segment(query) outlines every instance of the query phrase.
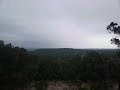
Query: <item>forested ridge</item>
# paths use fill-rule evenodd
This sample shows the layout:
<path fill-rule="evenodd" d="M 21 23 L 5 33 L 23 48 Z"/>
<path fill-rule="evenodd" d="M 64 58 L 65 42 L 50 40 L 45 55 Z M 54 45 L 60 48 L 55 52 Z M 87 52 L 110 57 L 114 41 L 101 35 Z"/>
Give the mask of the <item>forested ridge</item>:
<path fill-rule="evenodd" d="M 119 83 L 120 81 L 120 61 L 119 57 L 113 57 L 109 55 L 106 55 L 99 53 L 95 50 L 88 50 L 86 54 L 81 56 L 81 54 L 75 55 L 69 58 L 69 54 L 66 58 L 64 58 L 60 56 L 54 57 L 49 55 L 33 54 L 34 50 L 33 52 L 30 52 L 23 48 L 17 47 L 15 47 L 10 44 L 4 44 L 4 41 L 1 40 L 0 43 L 0 90 L 15 90 L 18 88 L 24 88 L 28 86 L 33 82 L 42 81 L 40 80 L 53 81 L 57 81 L 64 80 L 62 81 L 73 80 L 79 80 L 83 82 L 99 82 L 104 83 L 108 82 L 108 83 L 112 82 L 116 82 Z M 56 50 L 59 51 L 59 50 L 60 49 Z M 103 89 L 102 89 L 100 90 L 105 90 Z"/>
<path fill-rule="evenodd" d="M 30 51 L 31 54 L 40 55 L 45 55 L 55 57 L 63 58 L 67 57 L 71 57 L 71 58 L 77 55 L 78 56 L 83 56 L 90 52 L 90 51 L 94 51 L 105 56 L 112 57 L 116 57 L 117 56 L 116 52 L 119 50 L 115 49 L 81 49 L 67 48 L 47 48 L 49 49 L 45 48 L 40 48 L 42 49 L 37 49 Z"/>

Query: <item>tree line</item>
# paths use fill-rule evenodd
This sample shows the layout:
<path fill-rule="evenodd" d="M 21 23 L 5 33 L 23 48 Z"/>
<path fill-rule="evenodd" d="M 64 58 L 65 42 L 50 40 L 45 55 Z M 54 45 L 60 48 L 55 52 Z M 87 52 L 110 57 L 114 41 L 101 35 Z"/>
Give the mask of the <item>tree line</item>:
<path fill-rule="evenodd" d="M 15 47 L 10 44 L 4 44 L 4 41 L 1 40 L 0 43 L 0 90 L 15 90 L 18 88 L 23 88 L 28 86 L 32 82 L 34 82 L 42 80 L 52 81 L 67 80 L 79 80 L 85 82 L 104 82 L 108 81 L 113 82 L 120 82 L 120 62 L 119 58 L 110 58 L 101 54 L 100 54 L 95 51 L 89 51 L 84 57 L 79 55 L 77 57 L 77 55 L 67 60 L 65 60 L 58 58 L 50 56 L 46 56 L 42 55 L 43 56 L 32 55 L 30 52 L 23 48 L 17 47 Z"/>

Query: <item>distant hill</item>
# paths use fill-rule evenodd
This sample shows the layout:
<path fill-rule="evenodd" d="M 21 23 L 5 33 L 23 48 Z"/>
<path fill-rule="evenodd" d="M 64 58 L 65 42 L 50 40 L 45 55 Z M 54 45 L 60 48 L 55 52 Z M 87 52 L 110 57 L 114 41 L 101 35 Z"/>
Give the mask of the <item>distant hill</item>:
<path fill-rule="evenodd" d="M 116 51 L 118 50 L 114 49 L 79 49 L 65 48 L 48 48 L 44 49 L 37 49 L 30 52 L 33 54 L 40 55 L 44 55 L 56 57 L 72 57 L 78 55 L 80 56 L 90 52 L 92 51 L 96 51 L 96 52 L 110 57 L 114 57 L 116 55 Z"/>
<path fill-rule="evenodd" d="M 37 49 L 36 48 L 25 48 L 29 51 L 33 51 Z"/>

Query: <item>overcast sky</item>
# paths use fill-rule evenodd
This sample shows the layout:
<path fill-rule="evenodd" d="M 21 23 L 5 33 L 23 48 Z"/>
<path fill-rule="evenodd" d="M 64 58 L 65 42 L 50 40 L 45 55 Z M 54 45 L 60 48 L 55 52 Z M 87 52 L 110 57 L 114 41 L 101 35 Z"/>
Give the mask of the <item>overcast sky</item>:
<path fill-rule="evenodd" d="M 120 1 L 118 0 L 0 0 L 0 39 L 5 41 L 7 43 L 9 42 L 16 46 L 18 46 L 28 48 L 113 48 L 117 47 L 115 45 L 111 45 L 110 40 L 113 37 L 106 30 L 106 26 L 112 21 L 119 23 L 120 23 Z"/>

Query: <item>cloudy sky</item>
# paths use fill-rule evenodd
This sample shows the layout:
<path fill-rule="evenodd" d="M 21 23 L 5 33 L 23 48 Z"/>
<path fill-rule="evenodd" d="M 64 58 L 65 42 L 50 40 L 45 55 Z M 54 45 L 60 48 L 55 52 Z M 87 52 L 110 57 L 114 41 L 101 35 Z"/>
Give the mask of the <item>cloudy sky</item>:
<path fill-rule="evenodd" d="M 106 26 L 112 21 L 119 23 L 120 23 L 120 1 L 118 0 L 0 0 L 0 39 L 5 41 L 7 43 L 9 42 L 16 46 L 19 46 L 27 48 L 115 48 L 116 46 L 110 44 L 110 38 L 114 35 L 110 35 L 106 30 Z"/>

